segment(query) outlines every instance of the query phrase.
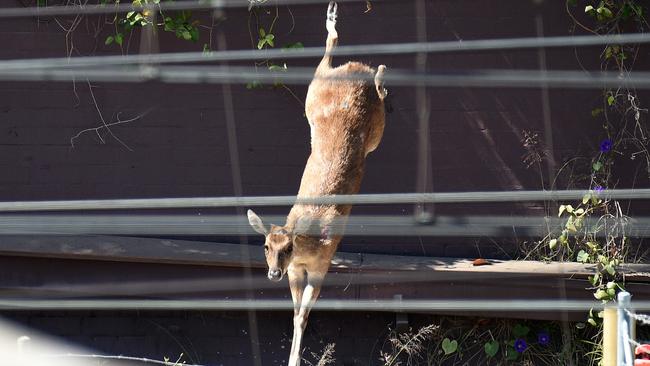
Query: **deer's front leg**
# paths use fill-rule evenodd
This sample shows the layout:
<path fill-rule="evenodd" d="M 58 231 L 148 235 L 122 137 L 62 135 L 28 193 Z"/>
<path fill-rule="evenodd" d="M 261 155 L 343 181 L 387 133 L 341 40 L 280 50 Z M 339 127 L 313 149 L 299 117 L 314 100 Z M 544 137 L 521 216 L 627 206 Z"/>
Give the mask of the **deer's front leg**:
<path fill-rule="evenodd" d="M 296 338 L 303 335 L 297 331 L 295 324 L 295 320 L 299 313 L 301 306 L 305 284 L 305 273 L 304 268 L 296 268 L 290 265 L 288 269 L 288 277 L 294 308 L 294 324 L 293 337 L 291 345 L 291 348 L 289 365 L 293 365 L 292 360 L 295 365 L 294 355 L 298 355 L 298 363 L 299 365 L 300 344 L 300 340 Z"/>
<path fill-rule="evenodd" d="M 303 291 L 299 309 L 294 314 L 294 331 L 291 352 L 288 365 L 291 366 L 299 366 L 301 359 L 300 353 L 303 334 L 306 326 L 308 317 L 310 310 L 317 299 L 319 295 L 324 276 L 324 273 L 309 273 L 307 280 L 307 284 Z"/>

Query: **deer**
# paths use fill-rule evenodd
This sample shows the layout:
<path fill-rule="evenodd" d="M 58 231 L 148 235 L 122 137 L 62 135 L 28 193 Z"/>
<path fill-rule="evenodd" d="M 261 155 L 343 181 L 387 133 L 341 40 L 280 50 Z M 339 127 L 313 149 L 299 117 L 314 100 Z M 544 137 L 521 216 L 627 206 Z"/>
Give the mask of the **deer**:
<path fill-rule="evenodd" d="M 330 2 L 327 9 L 326 26 L 327 34 L 325 54 L 317 67 L 306 96 L 305 113 L 310 127 L 311 151 L 304 169 L 297 198 L 313 198 L 335 195 L 358 194 L 364 173 L 366 156 L 377 148 L 382 138 L 385 124 L 384 100 L 388 94 L 384 84 L 385 65 L 380 65 L 376 70 L 360 62 L 349 62 L 338 67 L 332 68 L 332 53 L 339 42 L 336 27 L 338 5 L 334 2 Z M 248 209 L 248 220 L 254 231 L 265 236 L 264 250 L 268 269 L 267 277 L 272 281 L 280 281 L 287 274 L 294 307 L 292 344 L 288 362 L 288 366 L 299 366 L 301 361 L 301 344 L 309 313 L 320 294 L 322 284 L 343 235 L 343 230 L 334 230 L 333 225 L 344 226 L 352 208 L 351 204 L 309 204 L 296 202 L 290 210 L 284 226 L 271 225 L 267 227 L 256 213 Z"/>

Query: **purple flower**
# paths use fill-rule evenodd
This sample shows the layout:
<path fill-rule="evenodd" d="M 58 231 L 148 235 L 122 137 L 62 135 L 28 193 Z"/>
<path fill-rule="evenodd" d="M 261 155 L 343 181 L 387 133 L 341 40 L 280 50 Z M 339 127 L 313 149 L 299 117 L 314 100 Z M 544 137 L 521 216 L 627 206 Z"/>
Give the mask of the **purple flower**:
<path fill-rule="evenodd" d="M 549 344 L 550 340 L 550 336 L 547 332 L 543 331 L 542 331 L 538 333 L 538 343 L 545 346 Z"/>
<path fill-rule="evenodd" d="M 604 153 L 607 152 L 609 152 L 612 148 L 613 144 L 611 140 L 610 139 L 606 139 L 602 141 L 600 145 L 600 151 Z"/>
<path fill-rule="evenodd" d="M 515 340 L 514 346 L 515 350 L 519 353 L 523 353 L 528 347 L 526 342 L 525 339 L 521 338 L 519 338 Z"/>
<path fill-rule="evenodd" d="M 595 193 L 601 193 L 606 189 L 600 185 L 597 186 L 593 188 L 593 189 Z"/>

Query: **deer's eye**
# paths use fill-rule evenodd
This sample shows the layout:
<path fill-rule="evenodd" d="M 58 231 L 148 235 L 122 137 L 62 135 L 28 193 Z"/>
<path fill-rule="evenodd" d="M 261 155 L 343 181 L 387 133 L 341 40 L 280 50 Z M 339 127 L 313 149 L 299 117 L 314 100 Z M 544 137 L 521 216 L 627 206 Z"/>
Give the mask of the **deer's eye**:
<path fill-rule="evenodd" d="M 287 254 L 291 254 L 293 249 L 293 245 L 291 244 L 287 247 L 286 252 Z"/>

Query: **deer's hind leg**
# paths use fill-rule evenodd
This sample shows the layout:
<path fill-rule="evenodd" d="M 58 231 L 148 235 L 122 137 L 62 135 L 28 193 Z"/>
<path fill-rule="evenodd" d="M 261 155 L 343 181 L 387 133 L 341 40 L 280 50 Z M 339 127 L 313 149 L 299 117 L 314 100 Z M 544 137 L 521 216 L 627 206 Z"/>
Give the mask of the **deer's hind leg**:
<path fill-rule="evenodd" d="M 319 65 L 317 69 L 317 73 L 326 71 L 331 68 L 332 60 L 331 52 L 335 49 L 338 43 L 338 34 L 336 30 L 337 11 L 338 7 L 335 1 L 330 2 L 328 7 L 327 12 L 326 28 L 328 32 L 326 43 L 326 48 L 324 56 Z"/>

